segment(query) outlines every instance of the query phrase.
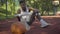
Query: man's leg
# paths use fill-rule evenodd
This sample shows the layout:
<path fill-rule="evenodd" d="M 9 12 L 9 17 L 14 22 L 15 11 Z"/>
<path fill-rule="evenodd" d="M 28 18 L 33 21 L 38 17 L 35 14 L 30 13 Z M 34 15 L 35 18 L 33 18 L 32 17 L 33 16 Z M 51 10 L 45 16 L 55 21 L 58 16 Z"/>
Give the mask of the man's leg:
<path fill-rule="evenodd" d="M 41 27 L 45 27 L 49 25 L 47 22 L 40 17 L 40 13 L 36 12 L 35 14 L 37 18 L 40 22 L 41 23 Z"/>
<path fill-rule="evenodd" d="M 27 23 L 25 19 L 21 19 L 21 23 L 25 26 L 27 31 L 30 30 L 30 27 Z"/>
<path fill-rule="evenodd" d="M 29 24 L 31 23 L 28 24 L 25 19 L 27 18 L 22 18 L 18 16 L 17 17 L 18 21 L 22 21 L 20 22 L 25 26 L 27 31 L 30 30 L 30 25 Z"/>
<path fill-rule="evenodd" d="M 30 18 L 30 21 L 26 23 L 29 25 L 30 25 L 34 22 L 35 18 L 35 17 L 34 13 L 33 13 Z"/>
<path fill-rule="evenodd" d="M 26 17 L 22 16 L 21 21 L 21 23 L 25 26 L 27 31 L 30 30 L 30 26 L 27 24 Z"/>

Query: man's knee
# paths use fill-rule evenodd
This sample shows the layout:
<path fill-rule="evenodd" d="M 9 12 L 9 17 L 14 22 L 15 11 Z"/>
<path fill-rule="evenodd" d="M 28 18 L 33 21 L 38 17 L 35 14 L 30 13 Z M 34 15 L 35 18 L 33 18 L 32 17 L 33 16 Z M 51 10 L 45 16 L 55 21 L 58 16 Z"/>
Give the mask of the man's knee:
<path fill-rule="evenodd" d="M 30 26 L 32 23 L 31 22 L 27 22 L 28 25 Z"/>
<path fill-rule="evenodd" d="M 35 19 L 34 16 L 31 16 L 30 21 L 26 23 L 29 25 L 33 25 L 31 24 L 33 23 Z"/>

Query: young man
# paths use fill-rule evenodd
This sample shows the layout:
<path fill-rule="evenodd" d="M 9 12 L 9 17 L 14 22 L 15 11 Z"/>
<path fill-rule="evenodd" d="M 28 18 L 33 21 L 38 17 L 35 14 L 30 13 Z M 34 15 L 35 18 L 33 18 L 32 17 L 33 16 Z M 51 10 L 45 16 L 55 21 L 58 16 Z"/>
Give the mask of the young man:
<path fill-rule="evenodd" d="M 35 15 L 36 17 L 40 22 L 41 24 L 40 28 L 41 27 L 45 27 L 50 25 L 40 17 L 40 14 L 38 9 L 32 9 L 28 7 L 27 6 L 25 2 L 25 0 L 20 0 L 19 3 L 21 7 L 21 9 L 18 9 L 17 13 L 22 15 L 23 14 L 24 15 L 30 13 L 29 18 L 27 15 L 27 20 L 25 22 L 27 23 L 25 24 L 29 26 L 26 28 L 30 27 L 30 26 L 33 22 L 35 19 Z M 22 19 L 21 16 L 17 16 L 18 20 L 23 22 L 24 20 L 25 19 L 21 20 Z M 31 12 L 31 10 L 32 10 L 32 11 Z"/>

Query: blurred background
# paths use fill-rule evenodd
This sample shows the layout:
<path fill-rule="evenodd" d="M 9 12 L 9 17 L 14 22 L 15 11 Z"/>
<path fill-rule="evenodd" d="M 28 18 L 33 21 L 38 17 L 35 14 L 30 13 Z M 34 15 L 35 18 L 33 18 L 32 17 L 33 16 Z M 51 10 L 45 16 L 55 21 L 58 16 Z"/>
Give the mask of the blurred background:
<path fill-rule="evenodd" d="M 53 16 L 58 12 L 60 12 L 60 0 L 26 0 L 27 6 L 32 7 L 38 9 L 39 9 L 39 10 L 41 14 L 41 16 Z M 17 0 L 0 0 L 0 20 L 11 18 L 15 17 L 14 16 L 12 16 L 16 14 L 18 9 L 19 9 L 19 1 Z"/>

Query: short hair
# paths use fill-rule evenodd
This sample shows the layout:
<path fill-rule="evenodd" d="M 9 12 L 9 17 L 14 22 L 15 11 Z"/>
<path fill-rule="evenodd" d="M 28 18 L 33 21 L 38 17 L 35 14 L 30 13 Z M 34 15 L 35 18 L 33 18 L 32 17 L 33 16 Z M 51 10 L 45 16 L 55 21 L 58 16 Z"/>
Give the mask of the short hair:
<path fill-rule="evenodd" d="M 25 0 L 19 0 L 19 4 L 24 3 L 25 3 Z"/>

